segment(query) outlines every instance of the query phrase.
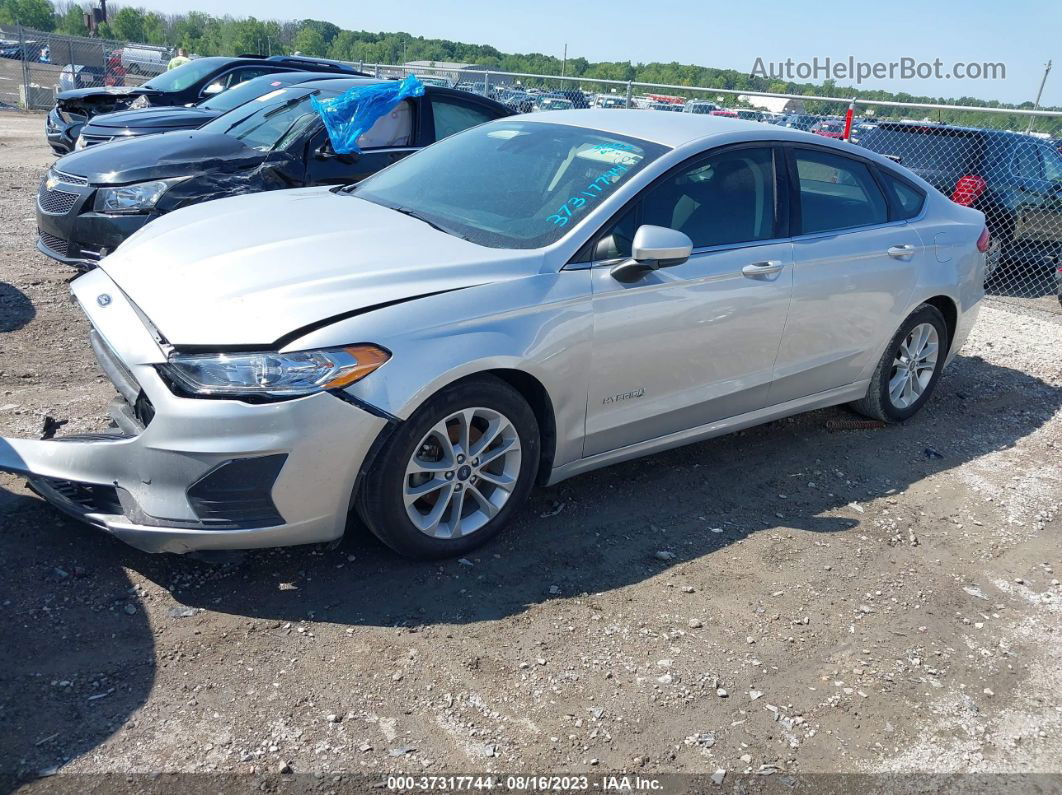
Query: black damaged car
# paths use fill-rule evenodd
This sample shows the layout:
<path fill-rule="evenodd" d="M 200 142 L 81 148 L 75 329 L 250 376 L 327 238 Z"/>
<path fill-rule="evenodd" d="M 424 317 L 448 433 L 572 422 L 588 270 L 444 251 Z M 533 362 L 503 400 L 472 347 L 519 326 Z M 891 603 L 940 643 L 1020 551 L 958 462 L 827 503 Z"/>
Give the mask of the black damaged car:
<path fill-rule="evenodd" d="M 337 96 L 354 87 L 390 82 L 381 79 L 324 79 L 280 88 L 217 118 L 201 128 L 117 141 L 75 152 L 58 160 L 43 180 L 37 198 L 38 249 L 51 258 L 79 268 L 90 268 L 153 218 L 185 206 L 227 196 L 278 189 L 355 183 L 418 149 L 474 125 L 514 114 L 510 108 L 487 98 L 448 88 L 426 86 L 424 95 L 404 100 L 359 138 L 360 155 L 336 154 L 321 119 L 311 104 L 311 97 L 323 99 Z"/>
<path fill-rule="evenodd" d="M 199 128 L 224 114 L 283 87 L 323 79 L 337 79 L 350 76 L 342 73 L 329 74 L 318 72 L 280 72 L 254 78 L 213 96 L 197 105 L 138 109 L 98 115 L 85 124 L 77 140 L 75 151 L 105 143 L 145 135 Z"/>
<path fill-rule="evenodd" d="M 246 81 L 272 73 L 290 71 L 342 72 L 350 76 L 362 76 L 354 67 L 340 62 L 301 56 L 275 56 L 244 55 L 236 57 L 209 57 L 196 59 L 185 65 L 159 75 L 140 86 L 132 87 L 106 86 L 68 90 L 59 93 L 55 105 L 46 118 L 46 136 L 51 149 L 59 155 L 71 152 L 83 127 L 94 116 L 130 109 L 193 105 Z"/>

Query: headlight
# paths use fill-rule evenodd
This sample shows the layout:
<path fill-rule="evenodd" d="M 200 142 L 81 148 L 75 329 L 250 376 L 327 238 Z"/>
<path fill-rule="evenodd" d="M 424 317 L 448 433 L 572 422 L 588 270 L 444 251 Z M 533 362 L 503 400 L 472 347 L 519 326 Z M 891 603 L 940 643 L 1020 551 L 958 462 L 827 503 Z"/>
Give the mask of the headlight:
<path fill-rule="evenodd" d="M 97 190 L 94 206 L 96 212 L 108 214 L 128 214 L 145 212 L 154 208 L 158 201 L 170 187 L 188 178 L 180 177 L 111 188 L 101 188 Z"/>
<path fill-rule="evenodd" d="M 144 108 L 149 107 L 150 103 L 146 95 L 140 95 L 129 105 L 129 109 L 140 109 Z"/>
<path fill-rule="evenodd" d="M 390 353 L 374 345 L 359 345 L 342 348 L 288 353 L 260 352 L 256 353 L 173 354 L 166 365 L 160 365 L 159 369 L 180 391 L 198 396 L 237 397 L 297 397 L 329 389 L 344 388 L 370 374 L 390 359 Z"/>
<path fill-rule="evenodd" d="M 86 148 L 87 142 L 84 135 L 79 135 L 76 141 L 75 146 L 75 151 L 80 151 Z"/>

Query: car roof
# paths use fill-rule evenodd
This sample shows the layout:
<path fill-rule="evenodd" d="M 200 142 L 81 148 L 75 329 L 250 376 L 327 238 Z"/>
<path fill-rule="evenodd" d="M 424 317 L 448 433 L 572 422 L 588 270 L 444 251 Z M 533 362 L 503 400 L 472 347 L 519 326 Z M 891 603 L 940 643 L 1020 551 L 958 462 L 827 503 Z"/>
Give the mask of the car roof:
<path fill-rule="evenodd" d="M 582 109 L 554 111 L 542 118 L 531 115 L 518 117 L 522 121 L 565 124 L 628 136 L 675 147 L 714 135 L 744 130 L 761 133 L 766 129 L 762 123 L 742 120 L 738 118 L 676 113 L 650 113 L 636 109 Z"/>
<path fill-rule="evenodd" d="M 368 77 L 354 77 L 343 75 L 339 79 L 323 77 L 319 73 L 316 80 L 312 80 L 306 81 L 305 85 L 314 88 L 326 88 L 343 91 L 358 86 L 391 82 L 386 79 L 380 79 Z"/>
<path fill-rule="evenodd" d="M 282 72 L 270 73 L 261 77 L 256 79 L 265 81 L 270 80 L 286 84 L 291 85 L 315 81 L 321 81 L 330 82 L 337 79 L 344 80 L 351 80 L 351 76 L 346 74 L 338 73 L 307 72 L 299 71 L 284 71 Z"/>

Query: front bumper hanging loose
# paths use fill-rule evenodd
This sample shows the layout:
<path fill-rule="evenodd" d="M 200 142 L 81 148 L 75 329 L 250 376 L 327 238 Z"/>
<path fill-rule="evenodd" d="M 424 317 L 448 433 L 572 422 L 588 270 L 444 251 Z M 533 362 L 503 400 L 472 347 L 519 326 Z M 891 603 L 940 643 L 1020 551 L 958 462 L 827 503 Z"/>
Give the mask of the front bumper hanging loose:
<path fill-rule="evenodd" d="M 96 526 L 147 552 L 163 552 L 279 546 L 335 540 L 344 533 L 353 487 L 368 451 L 388 421 L 330 394 L 320 393 L 292 400 L 253 404 L 237 400 L 192 398 L 174 395 L 155 367 L 166 360 L 165 351 L 129 301 L 102 269 L 96 269 L 74 281 L 72 291 L 93 325 L 93 346 L 101 365 L 119 393 L 110 406 L 116 432 L 40 440 L 0 438 L 0 469 L 26 476 L 31 488 L 60 510 Z"/>

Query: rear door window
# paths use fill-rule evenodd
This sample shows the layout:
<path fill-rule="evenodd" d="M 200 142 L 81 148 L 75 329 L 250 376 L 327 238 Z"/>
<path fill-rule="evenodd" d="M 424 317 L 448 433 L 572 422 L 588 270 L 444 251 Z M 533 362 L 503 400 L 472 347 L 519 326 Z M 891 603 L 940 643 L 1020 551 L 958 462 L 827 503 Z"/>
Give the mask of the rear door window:
<path fill-rule="evenodd" d="M 432 112 L 434 117 L 435 140 L 439 140 L 477 125 L 498 118 L 496 114 L 482 107 L 460 101 L 451 97 L 442 97 L 436 96 L 431 99 Z"/>
<path fill-rule="evenodd" d="M 799 195 L 802 221 L 801 230 L 804 234 L 829 231 L 885 223 L 888 219 L 887 203 L 866 164 L 850 158 L 818 150 L 794 149 L 794 156 L 799 182 Z"/>

